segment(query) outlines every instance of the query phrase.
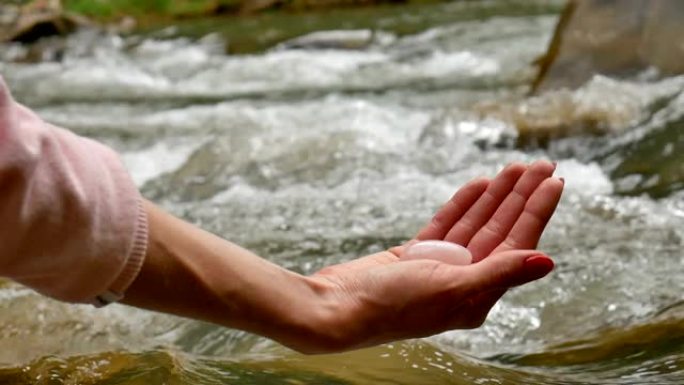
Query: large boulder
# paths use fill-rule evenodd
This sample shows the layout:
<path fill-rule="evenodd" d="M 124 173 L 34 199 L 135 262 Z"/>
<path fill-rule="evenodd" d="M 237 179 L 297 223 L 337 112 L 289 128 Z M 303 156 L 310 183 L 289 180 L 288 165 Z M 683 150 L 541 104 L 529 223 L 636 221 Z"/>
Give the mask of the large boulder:
<path fill-rule="evenodd" d="M 533 92 L 562 88 L 577 88 L 597 74 L 615 77 L 629 77 L 651 68 L 657 70 L 655 75 L 664 76 L 684 73 L 684 0 L 570 0 L 559 21 L 553 38 L 546 55 L 539 60 L 540 72 L 533 86 Z"/>

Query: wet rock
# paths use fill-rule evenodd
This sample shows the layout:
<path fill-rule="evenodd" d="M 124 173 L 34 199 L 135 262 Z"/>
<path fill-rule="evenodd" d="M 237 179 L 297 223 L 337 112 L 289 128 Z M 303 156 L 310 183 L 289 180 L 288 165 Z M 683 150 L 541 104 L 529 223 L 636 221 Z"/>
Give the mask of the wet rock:
<path fill-rule="evenodd" d="M 576 90 L 564 89 L 549 91 L 518 101 L 509 102 L 497 100 L 479 103 L 475 108 L 482 115 L 509 123 L 518 130 L 518 146 L 545 146 L 551 140 L 570 136 L 619 134 L 631 129 L 648 119 L 651 113 L 678 96 L 684 87 L 684 77 L 671 78 L 653 82 L 634 82 L 614 80 L 597 74 L 589 81 Z"/>
<path fill-rule="evenodd" d="M 533 92 L 566 87 L 577 88 L 597 73 L 613 77 L 632 77 L 651 68 L 657 77 L 684 73 L 684 2 L 679 0 L 661 0 L 657 1 L 637 0 L 571 0 L 560 18 L 553 38 L 546 55 L 539 60 L 540 69 L 539 74 L 533 85 Z"/>
<path fill-rule="evenodd" d="M 89 24 L 87 20 L 80 16 L 63 11 L 61 7 L 60 1 L 57 0 L 45 1 L 37 1 L 21 8 L 9 6 L 1 6 L 0 13 L 0 42 L 14 41 L 24 43 L 33 43 L 45 37 L 64 35 L 71 33 L 80 26 Z"/>
<path fill-rule="evenodd" d="M 617 147 L 615 152 L 603 162 L 609 165 L 615 164 L 611 174 L 617 194 L 634 195 L 647 194 L 656 198 L 668 196 L 674 192 L 684 190 L 684 115 L 677 120 L 667 123 L 664 127 L 648 132 L 639 139 Z"/>

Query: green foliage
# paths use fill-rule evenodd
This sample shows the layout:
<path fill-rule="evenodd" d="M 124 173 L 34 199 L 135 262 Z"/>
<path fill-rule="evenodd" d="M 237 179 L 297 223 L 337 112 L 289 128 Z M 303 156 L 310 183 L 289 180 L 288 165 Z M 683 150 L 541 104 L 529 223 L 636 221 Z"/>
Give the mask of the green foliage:
<path fill-rule="evenodd" d="M 92 17 L 101 18 L 108 18 L 126 15 L 137 16 L 183 16 L 204 14 L 209 13 L 221 6 L 233 6 L 241 1 L 239 0 L 64 0 L 64 5 L 67 10 L 80 14 Z"/>
<path fill-rule="evenodd" d="M 125 0 L 67 0 L 63 3 L 67 10 L 84 15 L 98 17 L 109 17 L 128 14 L 133 15 L 138 15 L 150 12 L 164 12 L 172 0 L 155 0 L 147 1 Z"/>
<path fill-rule="evenodd" d="M 65 10 L 97 19 L 110 19 L 128 15 L 138 18 L 149 19 L 202 16 L 217 14 L 233 13 L 242 9 L 265 10 L 277 8 L 284 8 L 293 10 L 302 9 L 343 7 L 353 5 L 362 5 L 401 2 L 408 2 L 417 4 L 441 2 L 445 0 L 62 0 Z"/>

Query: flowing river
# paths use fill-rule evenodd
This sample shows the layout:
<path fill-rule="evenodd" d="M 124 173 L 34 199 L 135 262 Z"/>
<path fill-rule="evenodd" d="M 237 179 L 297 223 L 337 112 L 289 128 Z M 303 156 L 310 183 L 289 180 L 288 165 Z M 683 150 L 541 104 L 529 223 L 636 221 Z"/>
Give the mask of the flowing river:
<path fill-rule="evenodd" d="M 684 384 L 684 77 L 658 78 L 650 71 L 623 80 L 596 77 L 575 91 L 562 90 L 529 97 L 526 92 L 535 72 L 530 63 L 545 51 L 558 15 L 558 7 L 508 7 L 503 0 L 433 5 L 391 13 L 382 8 L 312 16 L 311 20 L 343 31 L 296 40 L 253 54 L 225 54 L 231 35 L 213 33 L 202 38 L 152 35 L 125 37 L 84 32 L 66 38 L 57 61 L 15 62 L 27 48 L 0 45 L 0 69 L 17 97 L 48 120 L 104 142 L 118 150 L 144 194 L 175 214 L 298 272 L 311 273 L 326 265 L 374 252 L 409 238 L 456 188 L 475 176 L 494 174 L 508 162 L 547 158 L 559 161 L 557 174 L 566 178 L 566 191 L 539 247 L 557 260 L 556 270 L 544 280 L 511 291 L 494 309 L 484 327 L 342 354 L 310 357 L 296 354 L 264 338 L 203 323 L 116 305 L 101 309 L 57 303 L 10 282 L 0 282 L 0 384 L 648 384 Z M 283 35 L 284 22 L 274 22 L 249 38 L 257 41 Z M 368 32 L 351 16 L 359 14 L 385 31 Z M 297 35 L 305 22 L 291 26 Z"/>

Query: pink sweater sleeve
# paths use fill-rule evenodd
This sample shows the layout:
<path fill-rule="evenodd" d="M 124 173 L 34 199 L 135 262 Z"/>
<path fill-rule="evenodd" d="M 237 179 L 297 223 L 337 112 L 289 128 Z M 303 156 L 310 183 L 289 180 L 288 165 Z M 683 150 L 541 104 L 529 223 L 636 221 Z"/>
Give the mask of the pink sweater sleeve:
<path fill-rule="evenodd" d="M 44 122 L 31 111 L 13 100 L 4 82 L 0 76 L 0 276 L 4 276 L 30 287 L 43 294 L 64 301 L 90 303 L 102 305 L 119 299 L 138 274 L 144 259 L 147 243 L 147 221 L 140 195 L 117 155 L 105 146 Z"/>

